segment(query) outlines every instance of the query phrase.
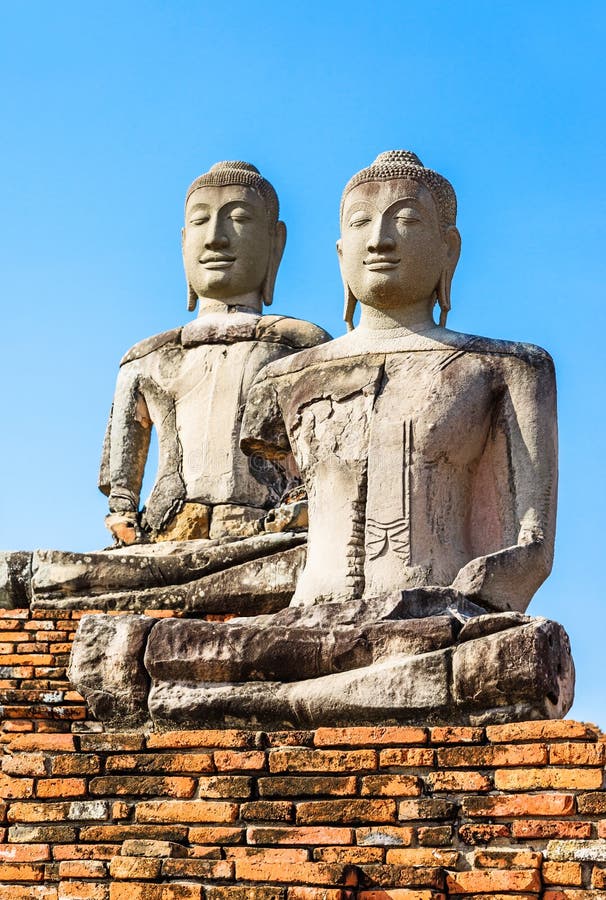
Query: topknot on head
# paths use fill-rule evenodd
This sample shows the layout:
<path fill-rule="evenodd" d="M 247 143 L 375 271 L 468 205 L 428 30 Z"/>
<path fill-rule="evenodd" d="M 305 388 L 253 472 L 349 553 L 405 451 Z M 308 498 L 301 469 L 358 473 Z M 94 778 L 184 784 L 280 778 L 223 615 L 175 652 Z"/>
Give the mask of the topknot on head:
<path fill-rule="evenodd" d="M 251 163 L 240 161 L 221 161 L 214 164 L 208 171 L 197 178 L 189 187 L 186 194 L 185 205 L 193 192 L 199 188 L 207 186 L 221 186 L 236 185 L 253 188 L 261 196 L 265 203 L 270 224 L 275 225 L 279 217 L 279 203 L 277 195 L 271 183 L 261 175 L 259 169 Z"/>
<path fill-rule="evenodd" d="M 230 169 L 252 172 L 260 176 L 260 172 L 257 167 L 250 163 L 242 161 L 221 161 L 212 165 L 209 171 L 211 172 L 215 172 L 223 170 Z"/>
<path fill-rule="evenodd" d="M 432 195 L 436 205 L 441 224 L 445 226 L 456 224 L 457 205 L 456 196 L 451 183 L 438 173 L 425 167 L 417 155 L 409 150 L 391 150 L 380 153 L 371 165 L 354 175 L 347 184 L 342 196 L 340 213 L 342 217 L 345 199 L 348 193 L 359 184 L 376 180 L 380 181 L 399 178 L 409 178 L 420 182 L 425 185 Z"/>
<path fill-rule="evenodd" d="M 414 152 L 406 150 L 392 150 L 386 151 L 379 154 L 372 164 L 373 168 L 385 165 L 404 164 L 413 165 L 423 167 L 423 164 L 418 156 Z"/>

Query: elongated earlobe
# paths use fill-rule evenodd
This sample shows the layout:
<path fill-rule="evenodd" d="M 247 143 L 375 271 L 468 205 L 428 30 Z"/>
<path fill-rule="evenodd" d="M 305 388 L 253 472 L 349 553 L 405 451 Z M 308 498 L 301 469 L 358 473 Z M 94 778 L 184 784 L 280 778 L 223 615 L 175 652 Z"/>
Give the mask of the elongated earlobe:
<path fill-rule="evenodd" d="M 448 268 L 444 268 L 440 276 L 437 291 L 436 290 L 440 311 L 439 325 L 446 328 L 447 317 L 451 307 L 450 297 L 451 291 L 452 274 Z"/>
<path fill-rule="evenodd" d="M 287 236 L 286 226 L 284 222 L 277 221 L 274 235 L 270 249 L 267 273 L 261 287 L 261 295 L 264 304 L 267 306 L 272 305 L 277 274 L 284 250 Z"/>
<path fill-rule="evenodd" d="M 188 288 L 187 307 L 188 311 L 192 312 L 196 310 L 198 299 L 197 295 L 188 283 Z"/>
<path fill-rule="evenodd" d="M 343 318 L 346 323 L 348 332 L 351 332 L 354 328 L 353 319 L 357 302 L 357 301 L 350 289 L 348 284 L 344 281 L 344 313 Z"/>

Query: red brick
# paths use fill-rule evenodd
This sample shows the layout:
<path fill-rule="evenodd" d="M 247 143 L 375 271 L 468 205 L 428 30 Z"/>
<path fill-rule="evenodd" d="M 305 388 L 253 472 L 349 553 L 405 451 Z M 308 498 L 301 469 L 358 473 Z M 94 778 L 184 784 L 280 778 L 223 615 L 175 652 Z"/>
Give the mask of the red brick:
<path fill-rule="evenodd" d="M 372 775 L 363 777 L 361 781 L 361 796 L 411 797 L 420 796 L 422 792 L 422 783 L 418 777 L 411 775 L 388 774 L 386 775 Z"/>
<path fill-rule="evenodd" d="M 441 847 L 450 846 L 452 839 L 452 826 L 441 825 L 443 826 L 426 826 L 418 828 L 417 837 L 419 844 L 424 847 Z"/>
<path fill-rule="evenodd" d="M 108 843 L 113 842 L 120 842 L 130 839 L 139 839 L 166 840 L 178 842 L 186 839 L 188 830 L 186 826 L 173 824 L 157 825 L 133 824 L 135 825 L 121 824 L 119 825 L 92 825 L 80 827 L 80 837 L 83 842 Z"/>
<path fill-rule="evenodd" d="M 438 766 L 446 768 L 458 768 L 501 767 L 529 765 L 542 765 L 548 762 L 548 750 L 546 744 L 536 743 L 526 744 L 479 746 L 462 746 L 442 748 L 437 751 L 437 758 Z"/>
<path fill-rule="evenodd" d="M 603 743 L 560 743 L 551 746 L 549 760 L 552 765 L 593 766 L 599 766 L 604 764 L 606 756 L 606 745 Z"/>
<path fill-rule="evenodd" d="M 23 886 L 14 884 L 3 886 L 3 893 L 2 900 L 57 900 L 57 889 L 55 886 L 37 885 L 32 884 Z"/>
<path fill-rule="evenodd" d="M 162 861 L 162 877 L 188 877 L 222 879 L 232 879 L 234 874 L 234 864 L 231 860 L 191 859 L 170 859 Z"/>
<path fill-rule="evenodd" d="M 422 798 L 401 801 L 399 802 L 398 811 L 398 818 L 401 820 L 451 820 L 456 817 L 458 809 L 458 804 L 447 799 L 443 798 Z"/>
<path fill-rule="evenodd" d="M 542 853 L 521 849 L 483 849 L 474 851 L 473 864 L 475 868 L 489 868 L 522 869 L 540 868 L 542 863 Z"/>
<path fill-rule="evenodd" d="M 544 884 L 549 885 L 572 886 L 582 886 L 582 868 L 579 863 L 571 862 L 558 862 L 544 861 L 542 868 L 542 875 Z"/>
<path fill-rule="evenodd" d="M 460 827 L 458 833 L 460 838 L 463 842 L 474 846 L 478 844 L 483 844 L 488 843 L 492 840 L 502 838 L 509 838 L 511 833 L 510 826 L 505 824 L 494 825 L 481 823 L 483 824 L 465 824 Z"/>
<path fill-rule="evenodd" d="M 353 824 L 388 823 L 395 822 L 396 816 L 396 805 L 394 800 L 367 800 L 348 799 L 344 800 L 308 801 L 297 804 L 296 817 L 297 824 L 332 823 Z"/>
<path fill-rule="evenodd" d="M 606 838 L 606 820 L 601 820 L 597 825 L 597 833 L 599 838 Z"/>
<path fill-rule="evenodd" d="M 488 726 L 486 730 L 487 739 L 491 742 L 499 743 L 537 740 L 541 741 L 557 739 L 581 739 L 585 738 L 596 739 L 599 735 L 598 729 L 593 726 L 571 720 L 544 720 L 502 725 Z"/>
<path fill-rule="evenodd" d="M 356 829 L 356 844 L 360 846 L 387 846 L 391 847 L 396 846 L 408 846 L 412 843 L 415 832 L 413 828 L 409 826 L 400 826 L 379 825 L 372 827 L 361 827 Z"/>
<path fill-rule="evenodd" d="M 50 773 L 53 775 L 84 775 L 95 774 L 99 772 L 101 767 L 100 759 L 97 755 L 81 754 L 75 755 L 63 755 L 55 756 L 50 759 Z"/>
<path fill-rule="evenodd" d="M 214 885 L 206 884 L 204 887 L 204 896 L 205 900 L 284 900 L 285 896 L 285 888 L 273 886 L 260 886 Z M 328 897 L 323 900 L 333 900 Z"/>
<path fill-rule="evenodd" d="M 16 802 L 11 804 L 8 813 L 8 821 L 12 823 L 16 822 L 27 823 L 33 822 L 64 821 L 67 817 L 69 806 L 69 802 L 62 803 L 58 802 L 46 803 L 32 803 Z"/>
<path fill-rule="evenodd" d="M 89 860 L 72 860 L 62 861 L 59 865 L 59 878 L 82 879 L 94 878 L 101 879 L 107 876 L 107 868 L 105 862 L 98 860 L 93 859 Z"/>
<path fill-rule="evenodd" d="M 119 754 L 107 757 L 106 762 L 106 772 L 123 772 L 156 773 L 189 772 L 193 774 L 212 772 L 214 768 L 212 754 L 207 752 L 201 753 L 157 753 Z"/>
<path fill-rule="evenodd" d="M 378 753 L 374 750 L 313 750 L 305 748 L 272 749 L 269 755 L 269 764 L 270 772 L 281 773 L 292 772 L 298 774 L 328 771 L 332 773 L 371 770 L 376 769 Z"/>
<path fill-rule="evenodd" d="M 325 845 L 348 845 L 353 843 L 353 830 L 349 828 L 327 827 L 290 827 L 286 826 L 280 827 L 254 826 L 247 829 L 247 839 L 249 844 L 256 845 L 264 844 L 295 845 L 303 844 L 316 846 Z"/>
<path fill-rule="evenodd" d="M 606 814 L 606 791 L 590 793 L 583 794 L 577 797 L 577 805 L 579 813 L 594 816 L 602 815 Z"/>
<path fill-rule="evenodd" d="M 52 798 L 85 797 L 87 794 L 87 785 L 85 780 L 81 778 L 65 778 L 51 779 L 39 779 L 37 783 L 36 792 L 36 796 L 40 798 Z"/>
<path fill-rule="evenodd" d="M 50 848 L 48 844 L 0 844 L 0 861 L 7 863 L 34 862 L 50 860 Z"/>
<path fill-rule="evenodd" d="M 524 891 L 538 893 L 541 889 L 541 879 L 538 871 L 534 869 L 528 870 L 485 869 L 465 872 L 447 873 L 447 885 L 449 894 L 491 893 L 495 891 Z"/>
<path fill-rule="evenodd" d="M 264 751 L 245 751 L 219 750 L 214 752 L 213 756 L 215 766 L 218 771 L 261 771 L 265 769 L 266 761 L 266 755 Z"/>
<path fill-rule="evenodd" d="M 211 826 L 207 827 L 191 827 L 189 830 L 189 839 L 192 844 L 224 844 L 228 845 L 241 843 L 244 838 L 244 829 L 240 827 L 224 827 Z"/>
<path fill-rule="evenodd" d="M 225 749 L 238 748 L 247 749 L 254 749 L 261 746 L 262 738 L 262 732 L 236 730 L 202 730 L 198 731 L 175 731 L 152 734 L 147 738 L 147 747 L 151 749 L 177 749 L 211 747 Z"/>
<path fill-rule="evenodd" d="M 12 778 L 6 775 L 0 775 L 0 798 L 7 800 L 14 799 L 20 799 L 33 796 L 34 788 L 34 783 L 33 779 L 27 778 Z"/>
<path fill-rule="evenodd" d="M 464 813 L 471 817 L 506 817 L 510 818 L 536 816 L 552 816 L 573 815 L 575 811 L 575 799 L 573 794 L 545 793 L 530 794 L 492 795 L 484 797 L 467 797 L 463 799 L 462 806 Z"/>
<path fill-rule="evenodd" d="M 367 884 L 384 887 L 395 888 L 427 888 L 442 889 L 444 881 L 443 870 L 439 867 L 404 867 L 396 865 L 381 865 L 371 864 L 363 866 L 364 878 Z"/>
<path fill-rule="evenodd" d="M 594 866 L 592 870 L 592 887 L 599 889 L 606 889 L 606 869 L 599 867 Z"/>
<path fill-rule="evenodd" d="M 313 746 L 315 733 L 314 731 L 291 730 L 283 731 L 270 732 L 265 735 L 267 746 L 271 748 L 276 747 L 299 746 L 299 747 L 308 746 Z"/>
<path fill-rule="evenodd" d="M 234 803 L 216 801 L 194 800 L 158 800 L 139 803 L 136 810 L 136 822 L 162 823 L 183 822 L 208 823 L 230 823 L 236 820 L 238 813 L 238 806 Z"/>
<path fill-rule="evenodd" d="M 423 744 L 427 742 L 427 732 L 425 728 L 403 726 L 375 726 L 371 727 L 318 728 L 315 734 L 315 745 L 319 747 L 324 746 L 339 747 L 372 746 L 391 744 Z"/>
<path fill-rule="evenodd" d="M 227 859 L 238 859 L 261 855 L 264 861 L 269 862 L 283 862 L 288 863 L 309 861 L 309 850 L 297 848 L 280 848 L 237 846 L 223 848 Z"/>
<path fill-rule="evenodd" d="M 428 774 L 425 778 L 429 787 L 432 791 L 443 792 L 485 792 L 491 790 L 491 783 L 488 777 L 480 772 L 454 771 L 436 771 Z"/>
<path fill-rule="evenodd" d="M 81 750 L 85 752 L 104 752 L 137 751 L 143 748 L 144 744 L 144 738 L 141 734 L 133 733 L 121 732 L 119 733 L 103 733 L 81 734 L 79 739 Z"/>
<path fill-rule="evenodd" d="M 391 767 L 417 767 L 432 766 L 434 762 L 435 750 L 427 748 L 414 747 L 412 748 L 391 748 L 380 750 L 380 765 L 382 768 Z"/>
<path fill-rule="evenodd" d="M 18 776 L 42 776 L 46 775 L 46 757 L 41 752 L 35 753 L 20 753 L 10 756 L 6 756 L 2 761 L 2 772 L 7 775 Z"/>
<path fill-rule="evenodd" d="M 49 751 L 72 752 L 76 750 L 74 739 L 73 735 L 65 734 L 37 734 L 31 734 L 19 735 L 10 742 L 9 746 L 10 752 L 23 751 Z"/>
<path fill-rule="evenodd" d="M 161 872 L 162 860 L 158 858 L 151 858 L 120 856 L 112 859 L 109 868 L 110 875 L 112 879 L 121 880 L 155 880 L 159 877 Z"/>
<path fill-rule="evenodd" d="M 89 786 L 91 796 L 144 796 L 148 795 L 182 798 L 192 797 L 196 788 L 196 781 L 190 777 L 166 777 L 162 776 L 154 777 L 119 775 L 121 776 L 104 776 L 91 779 Z"/>
<path fill-rule="evenodd" d="M 120 852 L 121 856 L 132 857 L 157 858 L 166 858 L 183 857 L 188 855 L 188 849 L 182 845 L 167 841 L 133 840 L 126 840 L 122 845 Z"/>
<path fill-rule="evenodd" d="M 7 881 L 40 882 L 44 879 L 44 868 L 43 864 L 30 864 L 23 862 L 2 862 L 0 864 L 0 885 Z"/>
<path fill-rule="evenodd" d="M 290 796 L 297 797 L 321 795 L 328 796 L 342 796 L 355 795 L 357 790 L 357 780 L 355 776 L 272 776 L 258 779 L 258 789 L 261 797 L 286 797 Z"/>
<path fill-rule="evenodd" d="M 339 846 L 337 847 L 331 847 L 315 848 L 313 851 L 313 860 L 322 862 L 337 863 L 345 865 L 357 865 L 377 863 L 382 863 L 385 853 L 383 846 L 361 846 L 347 847 Z"/>
<path fill-rule="evenodd" d="M 443 850 L 432 848 L 388 848 L 385 861 L 389 864 L 394 864 L 402 866 L 422 866 L 426 867 L 437 866 L 441 866 L 453 868 L 457 865 L 460 855 L 457 850 Z"/>
<path fill-rule="evenodd" d="M 14 665 L 51 666 L 55 661 L 53 656 L 49 654 L 25 653 L 20 654 L 12 654 L 3 656 L 2 660 L 2 664 L 7 666 Z"/>
<path fill-rule="evenodd" d="M 441 892 L 436 892 L 430 889 L 426 890 L 422 889 L 388 888 L 384 890 L 362 890 L 357 893 L 358 900 L 446 900 L 446 896 Z M 517 899 L 509 895 L 507 900 L 515 900 Z"/>
<path fill-rule="evenodd" d="M 350 893 L 341 888 L 323 888 L 299 886 L 287 888 L 287 900 L 349 900 L 348 895 Z M 250 900 L 247 895 L 245 900 Z"/>
<path fill-rule="evenodd" d="M 238 798 L 247 799 L 251 796 L 253 780 L 249 776 L 234 775 L 230 776 L 218 776 L 200 777 L 198 780 L 198 791 L 201 799 L 221 799 Z"/>
<path fill-rule="evenodd" d="M 564 789 L 589 790 L 602 787 L 603 778 L 603 770 L 595 768 L 557 768 L 551 767 L 543 769 L 539 768 L 519 769 L 497 769 L 494 774 L 495 787 L 500 790 L 517 790 Z"/>
<path fill-rule="evenodd" d="M 249 821 L 255 820 L 260 821 L 281 821 L 288 822 L 293 820 L 294 814 L 294 806 L 292 802 L 288 801 L 267 801 L 262 800 L 243 803 L 240 808 L 240 818 Z"/>
<path fill-rule="evenodd" d="M 553 890 L 545 890 L 541 900 L 606 900 L 606 892 L 591 890 L 564 889 L 562 890 L 557 889 Z"/>
<path fill-rule="evenodd" d="M 201 885 L 180 883 L 174 884 L 154 885 L 149 882 L 140 883 L 130 882 L 117 882 L 110 885 L 109 900 L 202 900 L 203 890 Z"/>
<path fill-rule="evenodd" d="M 295 882 L 305 882 L 311 885 L 334 885 L 339 883 L 343 874 L 343 866 L 337 864 L 308 862 L 287 864 L 283 863 L 265 863 L 262 857 L 250 857 L 244 859 L 236 860 L 236 879 L 242 881 L 247 880 L 283 884 L 291 884 Z"/>
<path fill-rule="evenodd" d="M 561 838 L 578 839 L 586 839 L 592 837 L 592 827 L 590 823 L 571 821 L 556 821 L 544 819 L 540 820 L 520 820 L 512 823 L 512 836 L 522 839 L 557 839 Z"/>

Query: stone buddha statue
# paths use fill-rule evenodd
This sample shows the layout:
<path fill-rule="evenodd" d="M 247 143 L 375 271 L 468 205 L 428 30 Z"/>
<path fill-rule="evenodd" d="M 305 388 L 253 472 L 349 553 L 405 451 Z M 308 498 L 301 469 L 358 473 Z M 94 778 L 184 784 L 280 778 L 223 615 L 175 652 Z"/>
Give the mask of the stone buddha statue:
<path fill-rule="evenodd" d="M 293 471 L 288 458 L 277 463 L 243 455 L 238 443 L 243 409 L 251 382 L 266 363 L 329 339 L 326 331 L 306 321 L 280 316 L 261 315 L 263 304 L 272 304 L 275 280 L 286 241 L 286 226 L 279 219 L 278 197 L 272 185 L 249 163 L 223 161 L 195 180 L 187 190 L 182 245 L 190 312 L 199 307 L 198 317 L 184 326 L 149 338 L 136 345 L 122 358 L 101 466 L 100 488 L 109 498 L 108 526 L 119 542 L 218 537 L 236 531 L 246 522 L 262 517 L 288 487 Z M 144 509 L 139 513 L 140 492 L 153 425 L 157 432 L 159 460 L 155 483 Z"/>
<path fill-rule="evenodd" d="M 148 623 L 130 679 L 141 685 L 141 699 L 130 706 L 116 683 L 80 678 L 87 651 L 98 639 L 99 617 L 84 617 L 75 644 L 71 670 L 79 689 L 110 710 L 161 723 L 290 726 L 391 722 L 463 724 L 560 717 L 572 703 L 574 672 L 567 635 L 559 624 L 523 615 L 533 594 L 549 573 L 553 555 L 557 470 L 557 447 L 554 370 L 549 354 L 537 347 L 463 334 L 446 329 L 452 280 L 460 252 L 455 193 L 449 182 L 408 151 L 386 152 L 347 183 L 341 205 L 341 237 L 337 245 L 345 291 L 346 336 L 271 363 L 259 373 L 248 394 L 241 436 L 243 452 L 280 464 L 292 451 L 310 499 L 307 559 L 289 607 L 274 614 L 234 619 L 227 623 L 167 620 Z M 142 628 L 143 616 L 118 624 L 107 619 L 109 641 L 114 629 Z M 362 306 L 359 325 L 353 329 L 354 304 Z"/>

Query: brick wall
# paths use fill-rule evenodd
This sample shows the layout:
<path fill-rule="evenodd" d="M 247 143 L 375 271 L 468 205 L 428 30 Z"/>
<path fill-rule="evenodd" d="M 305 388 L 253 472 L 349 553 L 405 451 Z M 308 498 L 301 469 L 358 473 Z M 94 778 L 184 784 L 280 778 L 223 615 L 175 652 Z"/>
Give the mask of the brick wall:
<path fill-rule="evenodd" d="M 99 727 L 97 723 L 89 723 L 86 706 L 80 694 L 72 689 L 66 674 L 71 646 L 80 618 L 91 611 L 15 610 L 0 610 L 0 750 L 18 732 L 63 732 Z M 173 611 L 149 610 L 144 614 L 156 617 L 179 616 Z"/>
<path fill-rule="evenodd" d="M 316 900 L 444 900 L 448 897 L 502 900 L 580 900 L 606 898 L 606 792 L 604 788 L 605 740 L 594 727 L 567 720 L 474 728 L 321 728 L 314 732 L 196 731 L 149 734 L 20 733 L 7 742 L 0 779 L 0 897 L 4 900 Z"/>

